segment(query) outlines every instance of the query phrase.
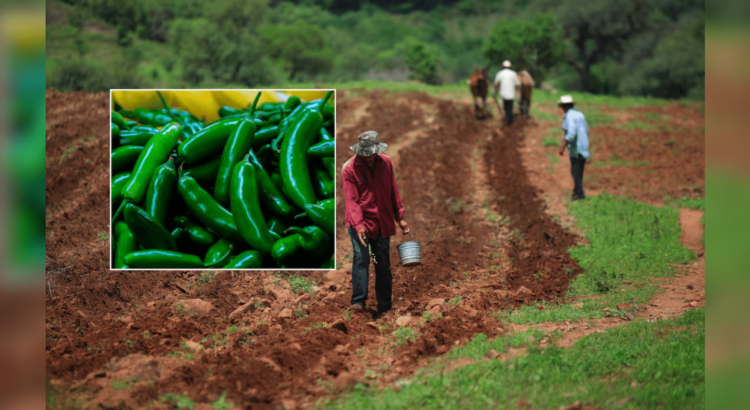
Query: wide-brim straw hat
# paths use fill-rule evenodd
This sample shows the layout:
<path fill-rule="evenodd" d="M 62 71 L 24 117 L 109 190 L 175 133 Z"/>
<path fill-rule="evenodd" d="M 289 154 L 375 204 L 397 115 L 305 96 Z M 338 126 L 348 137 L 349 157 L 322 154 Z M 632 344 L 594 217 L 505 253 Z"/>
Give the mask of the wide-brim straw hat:
<path fill-rule="evenodd" d="M 511 62 L 509 60 L 505 60 L 502 64 L 503 67 L 506 68 L 510 68 L 511 66 Z"/>
<path fill-rule="evenodd" d="M 387 144 L 379 142 L 379 134 L 375 131 L 367 131 L 362 133 L 358 137 L 359 143 L 349 147 L 351 150 L 358 155 L 365 156 L 369 156 L 378 153 L 384 152 L 387 148 Z"/>
<path fill-rule="evenodd" d="M 558 102 L 559 105 L 566 104 L 573 104 L 574 102 L 573 97 L 570 95 L 564 95 L 562 96 L 561 96 Z"/>

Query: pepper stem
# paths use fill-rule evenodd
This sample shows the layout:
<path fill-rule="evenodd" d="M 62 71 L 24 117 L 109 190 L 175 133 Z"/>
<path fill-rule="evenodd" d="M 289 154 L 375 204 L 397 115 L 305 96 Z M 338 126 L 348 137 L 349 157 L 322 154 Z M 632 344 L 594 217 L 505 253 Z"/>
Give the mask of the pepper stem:
<path fill-rule="evenodd" d="M 322 113 L 322 110 L 333 93 L 333 91 L 332 90 L 327 92 L 322 102 L 318 108 L 318 111 Z"/>
<path fill-rule="evenodd" d="M 307 213 L 306 212 L 302 212 L 304 213 L 299 214 L 294 217 L 294 219 L 297 219 L 307 217 Z"/>
<path fill-rule="evenodd" d="M 114 226 L 114 223 L 117 219 L 126 205 L 126 204 L 130 203 L 130 201 L 126 199 L 123 199 L 123 200 L 118 208 L 115 213 L 112 219 L 112 223 Z"/>
<path fill-rule="evenodd" d="M 294 233 L 302 235 L 304 237 L 309 238 L 310 234 L 308 232 L 301 228 L 297 227 L 290 227 L 285 230 L 285 234 L 290 234 L 290 233 L 294 234 Z"/>
<path fill-rule="evenodd" d="M 248 117 L 251 119 L 255 111 L 256 107 L 257 104 L 262 92 L 260 91 L 259 91 L 256 96 L 250 109 L 248 113 Z"/>
<path fill-rule="evenodd" d="M 179 120 L 176 116 L 171 113 L 171 109 L 170 108 L 166 102 L 160 91 L 156 91 L 157 94 L 160 99 L 166 110 L 166 115 L 170 117 L 173 120 L 182 126 L 184 126 L 183 122 Z"/>

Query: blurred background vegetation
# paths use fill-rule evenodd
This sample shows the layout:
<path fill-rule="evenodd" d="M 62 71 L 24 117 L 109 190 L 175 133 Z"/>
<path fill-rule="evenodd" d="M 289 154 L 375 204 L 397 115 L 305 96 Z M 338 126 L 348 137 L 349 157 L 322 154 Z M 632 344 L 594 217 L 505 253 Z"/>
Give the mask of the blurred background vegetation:
<path fill-rule="evenodd" d="M 475 69 L 490 65 L 493 77 L 499 63 L 510 58 L 516 69 L 527 65 L 538 83 L 570 91 L 608 94 L 699 99 L 704 99 L 705 52 L 704 0 L 463 0 L 411 1 L 301 0 L 293 1 L 251 0 L 47 0 L 47 87 L 63 90 L 105 90 L 112 88 L 254 87 L 376 80 L 400 82 L 417 81 L 427 84 L 462 84 Z"/>

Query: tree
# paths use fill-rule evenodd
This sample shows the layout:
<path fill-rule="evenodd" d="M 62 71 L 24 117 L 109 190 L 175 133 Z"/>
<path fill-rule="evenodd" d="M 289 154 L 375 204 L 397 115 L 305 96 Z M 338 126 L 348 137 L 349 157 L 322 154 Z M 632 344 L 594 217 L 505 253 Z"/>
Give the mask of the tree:
<path fill-rule="evenodd" d="M 407 65 L 412 72 L 412 77 L 426 84 L 435 84 L 437 81 L 437 54 L 426 44 L 420 41 L 413 39 L 408 39 L 404 44 L 405 49 L 404 58 Z"/>
<path fill-rule="evenodd" d="M 648 24 L 648 18 L 653 6 L 651 0 L 622 0 L 618 1 L 598 0 L 563 0 L 557 10 L 558 21 L 562 27 L 565 36 L 570 42 L 565 58 L 566 62 L 572 66 L 578 74 L 583 91 L 593 91 L 591 75 L 591 69 L 593 65 L 622 52 L 625 48 L 629 39 L 646 28 Z"/>
<path fill-rule="evenodd" d="M 289 71 L 289 80 L 294 80 L 299 73 L 317 74 L 329 70 L 332 64 L 332 58 L 325 48 L 325 41 L 323 32 L 321 28 L 306 22 L 299 22 L 294 24 L 266 26 L 263 31 L 265 53 L 271 57 L 282 60 L 287 63 Z"/>
<path fill-rule="evenodd" d="M 553 16 L 548 14 L 540 14 L 533 21 L 516 19 L 498 22 L 493 28 L 490 36 L 486 39 L 482 48 L 482 55 L 495 67 L 505 60 L 509 60 L 517 67 L 527 66 L 540 83 L 545 77 L 547 71 L 561 61 L 563 46 L 560 30 L 557 25 Z"/>

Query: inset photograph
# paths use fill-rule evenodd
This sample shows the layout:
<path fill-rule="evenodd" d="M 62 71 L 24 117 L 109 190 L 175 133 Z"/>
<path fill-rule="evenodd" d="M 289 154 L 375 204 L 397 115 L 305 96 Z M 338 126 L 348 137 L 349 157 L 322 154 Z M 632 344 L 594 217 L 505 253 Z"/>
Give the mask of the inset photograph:
<path fill-rule="evenodd" d="M 283 269 L 335 269 L 335 90 L 111 90 L 111 205 L 111 269 L 134 270 Z"/>

